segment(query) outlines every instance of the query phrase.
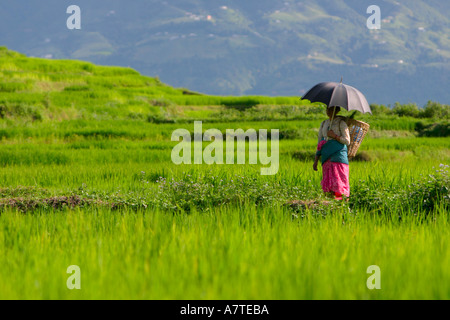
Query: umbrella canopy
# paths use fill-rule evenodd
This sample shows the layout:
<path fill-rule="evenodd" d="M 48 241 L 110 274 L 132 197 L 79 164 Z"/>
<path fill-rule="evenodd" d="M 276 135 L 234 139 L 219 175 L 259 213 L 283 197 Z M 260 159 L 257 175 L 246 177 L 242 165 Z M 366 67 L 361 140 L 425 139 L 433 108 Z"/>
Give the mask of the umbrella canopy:
<path fill-rule="evenodd" d="M 349 111 L 356 110 L 363 113 L 368 113 L 372 114 L 370 107 L 364 95 L 358 90 L 348 85 L 342 84 L 342 78 L 340 83 L 334 82 L 323 82 L 316 85 L 307 92 L 302 98 L 314 102 L 320 102 L 325 104 L 329 107 L 335 106 L 339 106 Z"/>

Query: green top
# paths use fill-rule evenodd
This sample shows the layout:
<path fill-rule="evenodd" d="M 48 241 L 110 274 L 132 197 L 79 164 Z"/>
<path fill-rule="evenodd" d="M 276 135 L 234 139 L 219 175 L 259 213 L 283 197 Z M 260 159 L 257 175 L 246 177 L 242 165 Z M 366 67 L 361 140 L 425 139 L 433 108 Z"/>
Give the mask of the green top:
<path fill-rule="evenodd" d="M 348 150 L 346 145 L 339 142 L 335 140 L 328 140 L 322 147 L 320 151 L 317 151 L 316 156 L 321 156 L 322 166 L 328 159 L 332 162 L 336 162 L 340 163 L 349 164 L 348 159 Z"/>

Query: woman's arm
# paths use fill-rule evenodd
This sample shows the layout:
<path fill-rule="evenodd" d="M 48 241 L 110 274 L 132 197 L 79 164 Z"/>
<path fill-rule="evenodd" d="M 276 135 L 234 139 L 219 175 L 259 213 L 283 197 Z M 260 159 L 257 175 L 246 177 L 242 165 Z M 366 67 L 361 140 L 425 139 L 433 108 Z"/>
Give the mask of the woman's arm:
<path fill-rule="evenodd" d="M 313 169 L 314 171 L 318 171 L 318 170 L 317 166 L 318 168 L 319 157 L 317 154 L 315 157 L 315 160 L 313 164 Z"/>
<path fill-rule="evenodd" d="M 350 138 L 349 129 L 345 121 L 341 120 L 339 125 L 340 133 L 340 137 L 339 135 L 337 140 L 339 141 L 339 142 L 348 146 L 350 145 Z"/>
<path fill-rule="evenodd" d="M 323 121 L 320 126 L 318 136 L 318 144 L 324 139 L 323 132 L 323 128 L 325 121 Z M 313 168 L 316 172 L 317 171 L 319 170 L 317 168 L 320 157 L 320 151 L 317 151 L 315 156 L 314 165 L 313 163 Z"/>
<path fill-rule="evenodd" d="M 339 142 L 348 146 L 350 145 L 350 136 L 348 127 L 345 121 L 341 120 L 338 124 L 333 125 L 334 131 L 330 129 L 327 133 L 327 136 Z"/>
<path fill-rule="evenodd" d="M 318 143 L 324 139 L 323 132 L 323 128 L 325 121 L 323 121 L 320 126 L 318 136 Z"/>

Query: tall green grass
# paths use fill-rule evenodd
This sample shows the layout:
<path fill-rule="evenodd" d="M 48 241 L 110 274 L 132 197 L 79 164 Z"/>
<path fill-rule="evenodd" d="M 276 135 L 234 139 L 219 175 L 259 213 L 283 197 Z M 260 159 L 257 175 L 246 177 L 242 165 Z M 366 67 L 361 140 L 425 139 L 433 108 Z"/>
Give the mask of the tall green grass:
<path fill-rule="evenodd" d="M 29 119 L 24 121 L 15 119 L 0 120 L 0 136 L 10 140 L 28 138 L 38 138 L 77 139 L 77 137 L 93 138 L 97 139 L 102 137 L 109 138 L 122 138 L 132 140 L 144 140 L 170 141 L 172 132 L 180 127 L 192 132 L 194 131 L 194 121 L 190 120 L 168 123 L 158 123 L 150 122 L 145 118 L 140 117 L 124 119 L 110 119 L 115 114 L 123 112 L 119 106 L 114 107 L 110 106 L 97 108 L 92 116 L 83 117 L 85 109 L 69 108 L 64 111 L 68 115 L 75 114 L 81 118 L 75 120 L 31 121 L 34 116 L 38 116 L 41 111 L 33 107 L 16 107 L 7 108 L 0 108 L 0 111 L 11 114 L 22 114 Z M 290 121 L 274 120 L 268 121 L 202 122 L 202 132 L 214 128 L 225 134 L 227 129 L 253 129 L 257 130 L 265 129 L 269 132 L 274 129 L 279 129 L 281 140 L 304 140 L 307 144 L 317 139 L 318 130 L 322 119 L 315 120 L 302 120 Z M 381 147 L 383 144 L 390 145 L 407 143 L 409 149 L 411 144 L 415 144 L 414 133 L 401 129 L 408 127 L 400 119 L 379 127 L 375 123 L 371 128 L 368 137 L 364 142 L 371 141 Z M 444 147 L 449 146 L 445 139 L 431 139 L 433 146 L 438 146 L 437 140 Z"/>
<path fill-rule="evenodd" d="M 425 223 L 404 212 L 402 221 L 397 218 L 384 221 L 369 214 L 355 216 L 343 211 L 337 211 L 327 218 L 318 218 L 309 213 L 302 218 L 293 217 L 289 210 L 278 208 L 257 208 L 245 205 L 241 207 L 223 207 L 208 213 L 194 212 L 189 215 L 173 215 L 157 211 L 132 213 L 124 211 L 120 213 L 103 210 L 76 210 L 59 213 L 37 212 L 32 216 L 7 211 L 0 216 L 0 244 L 2 248 L 0 278 L 2 284 L 1 299 L 448 299 L 450 295 L 449 257 L 447 244 L 449 237 L 448 216 L 443 212 Z M 70 290 L 66 287 L 67 269 L 71 265 L 79 265 L 81 273 L 81 290 Z M 381 273 L 381 290 L 369 290 L 366 285 L 368 277 L 367 268 L 372 265 L 380 266 Z"/>
<path fill-rule="evenodd" d="M 416 138 L 416 108 L 399 106 L 392 112 L 376 107 L 376 116 L 361 115 L 357 118 L 370 123 L 372 129 L 360 147 L 361 161 L 350 162 L 350 202 L 327 202 L 320 187 L 321 173 L 312 170 L 312 161 L 317 145 L 317 129 L 325 117 L 323 107 L 309 104 L 294 97 L 215 97 L 166 86 L 156 78 L 143 77 L 130 68 L 103 67 L 80 61 L 52 61 L 27 57 L 0 47 L 0 252 L 0 298 L 5 299 L 448 299 L 450 295 L 448 209 L 450 188 L 446 164 L 450 163 L 450 138 Z M 228 129 L 280 129 L 280 160 L 278 173 L 273 176 L 260 176 L 260 165 L 176 165 L 171 162 L 172 132 L 181 127 L 193 132 L 195 120 L 203 120 L 203 131 L 217 127 L 223 134 Z M 381 270 L 381 290 L 369 290 L 366 285 L 369 265 L 378 265 Z M 81 290 L 69 290 L 66 284 L 70 264 L 81 267 Z M 430 103 L 426 112 L 434 114 L 445 112 L 447 107 Z M 424 123 L 434 123 L 431 115 Z"/>

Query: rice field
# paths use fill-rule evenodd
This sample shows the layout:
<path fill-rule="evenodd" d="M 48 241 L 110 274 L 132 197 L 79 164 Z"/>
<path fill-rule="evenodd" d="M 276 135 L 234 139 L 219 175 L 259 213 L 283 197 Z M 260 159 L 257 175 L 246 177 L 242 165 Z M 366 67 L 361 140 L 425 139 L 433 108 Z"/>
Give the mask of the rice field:
<path fill-rule="evenodd" d="M 124 135 L 81 135 L 79 130 L 98 133 L 97 123 L 84 123 L 83 129 L 77 129 L 74 123 L 59 123 L 41 130 L 41 124 L 23 127 L 3 138 L 0 154 L 1 207 L 0 224 L 1 269 L 0 274 L 0 299 L 326 299 L 446 299 L 450 297 L 448 205 L 448 194 L 430 195 L 420 191 L 429 187 L 448 190 L 449 138 L 367 138 L 360 150 L 371 156 L 370 161 L 354 161 L 350 166 L 352 196 L 349 202 L 329 205 L 295 206 L 286 204 L 293 200 L 326 201 L 320 190 L 321 174 L 313 171 L 310 157 L 314 152 L 316 142 L 306 125 L 302 130 L 306 139 L 281 139 L 279 172 L 272 176 L 260 176 L 259 165 L 174 165 L 171 160 L 171 150 L 176 143 L 169 140 L 175 124 L 118 123 L 114 130 Z M 381 289 L 368 290 L 366 283 L 369 276 L 367 267 L 378 265 L 381 271 Z M 66 269 L 72 265 L 80 266 L 81 289 L 69 290 L 66 283 L 69 276 Z M 141 137 L 133 136 L 141 126 L 146 129 Z M 235 123 L 220 123 L 217 127 L 235 127 Z M 430 175 L 437 179 L 437 186 L 428 182 Z M 432 206 L 425 206 L 424 201 L 432 201 Z"/>
<path fill-rule="evenodd" d="M 315 172 L 312 167 L 318 127 L 325 116 L 320 106 L 311 105 L 294 97 L 212 97 L 172 88 L 129 69 L 97 66 L 81 62 L 31 59 L 0 48 L 0 139 L 0 299 L 111 299 L 204 300 L 403 299 L 450 299 L 449 209 L 450 205 L 450 137 L 419 137 L 415 130 L 418 119 L 384 114 L 360 117 L 372 126 L 350 168 L 351 195 L 348 202 L 331 201 L 324 196 L 320 187 L 321 171 Z M 228 129 L 279 129 L 279 171 L 274 175 L 261 176 L 262 163 L 250 164 L 246 153 L 246 164 L 174 164 L 170 155 L 177 142 L 171 141 L 172 131 L 183 128 L 193 133 L 195 120 L 203 121 L 203 132 L 216 127 L 222 134 Z M 378 266 L 380 271 L 375 281 L 380 289 L 370 289 L 370 266 Z M 78 288 L 72 288 L 70 266 L 79 266 Z M 434 124 L 435 118 L 420 119 L 426 124 Z"/>
<path fill-rule="evenodd" d="M 25 215 L 15 212 L 4 212 L 1 217 L 1 244 L 5 253 L 1 256 L 1 299 L 265 299 L 446 299 L 449 295 L 448 219 L 443 212 L 426 222 L 421 222 L 408 212 L 402 214 L 403 220 L 366 214 L 356 217 L 342 209 L 321 220 L 309 213 L 302 219 L 293 219 L 290 210 L 272 207 L 258 208 L 248 205 L 238 207 L 220 207 L 208 212 L 195 212 L 175 215 L 155 210 L 118 212 L 105 209 L 77 209 L 58 213 L 41 212 Z M 81 290 L 68 290 L 66 268 L 71 265 L 79 265 L 81 272 Z M 367 268 L 372 265 L 379 265 L 381 272 L 381 289 L 369 290 L 366 285 L 368 277 Z"/>

